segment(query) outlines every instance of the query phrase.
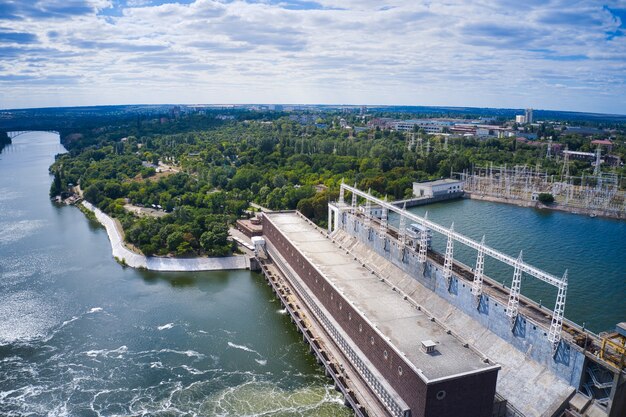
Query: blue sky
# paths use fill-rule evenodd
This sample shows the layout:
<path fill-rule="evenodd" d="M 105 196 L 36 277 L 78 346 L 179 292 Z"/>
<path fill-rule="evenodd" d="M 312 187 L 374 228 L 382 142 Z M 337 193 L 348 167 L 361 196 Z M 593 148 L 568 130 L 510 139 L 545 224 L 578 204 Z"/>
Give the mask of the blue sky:
<path fill-rule="evenodd" d="M 507 0 L 479 1 L 291 0 L 221 1 L 209 0 L 0 0 L 0 108 L 137 103 L 295 103 L 431 105 L 555 109 L 626 114 L 626 0 L 599 2 L 593 1 Z"/>

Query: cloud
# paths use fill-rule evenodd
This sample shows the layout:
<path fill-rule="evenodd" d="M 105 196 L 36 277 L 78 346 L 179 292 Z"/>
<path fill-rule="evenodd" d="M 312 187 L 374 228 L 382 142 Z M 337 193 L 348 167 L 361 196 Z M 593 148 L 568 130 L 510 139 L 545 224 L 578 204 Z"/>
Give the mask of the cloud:
<path fill-rule="evenodd" d="M 167 45 L 153 44 L 148 44 L 129 42 L 117 42 L 113 41 L 109 42 L 92 41 L 82 40 L 76 40 L 72 42 L 74 46 L 84 49 L 92 50 L 96 51 L 106 49 L 122 52 L 149 52 L 162 51 L 168 49 Z"/>
<path fill-rule="evenodd" d="M 135 102 L 317 102 L 556 108 L 626 113 L 626 45 L 625 8 L 621 0 L 607 0 L 605 7 L 591 0 L 530 0 L 520 3 L 512 0 L 427 2 L 404 0 L 132 0 L 0 0 L 0 64 L 3 86 L 0 107 L 36 106 L 50 104 L 85 104 Z M 54 78 L 46 74 L 63 74 L 66 78 Z M 59 93 L 70 82 L 73 88 Z"/>

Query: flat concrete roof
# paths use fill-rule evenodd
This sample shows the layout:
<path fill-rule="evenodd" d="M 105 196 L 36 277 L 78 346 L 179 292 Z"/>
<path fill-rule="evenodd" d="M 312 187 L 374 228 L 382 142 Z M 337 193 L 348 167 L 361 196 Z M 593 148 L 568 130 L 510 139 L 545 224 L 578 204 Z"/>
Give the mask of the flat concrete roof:
<path fill-rule="evenodd" d="M 486 363 L 483 356 L 471 349 L 464 347 L 462 342 L 443 328 L 422 311 L 418 310 L 388 285 L 382 282 L 351 255 L 341 249 L 317 229 L 294 212 L 266 213 L 273 224 L 310 260 L 361 314 L 367 318 L 404 356 L 410 362 L 429 380 L 450 377 L 464 373 L 479 372 L 494 367 L 493 363 Z M 436 353 L 426 354 L 422 349 L 422 342 L 431 340 L 436 343 Z"/>
<path fill-rule="evenodd" d="M 420 182 L 414 182 L 414 184 L 421 186 L 435 186 L 463 182 L 462 180 L 458 180 L 452 179 L 446 178 L 448 179 L 441 179 L 432 181 Z"/>

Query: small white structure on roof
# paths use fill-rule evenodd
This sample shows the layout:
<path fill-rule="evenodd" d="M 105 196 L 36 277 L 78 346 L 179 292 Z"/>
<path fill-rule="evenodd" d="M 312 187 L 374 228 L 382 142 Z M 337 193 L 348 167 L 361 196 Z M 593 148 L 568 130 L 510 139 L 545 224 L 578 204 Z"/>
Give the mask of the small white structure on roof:
<path fill-rule="evenodd" d="M 464 182 L 460 180 L 448 179 L 441 179 L 441 180 L 413 183 L 413 194 L 417 197 L 435 197 L 448 194 L 463 192 L 463 188 Z"/>

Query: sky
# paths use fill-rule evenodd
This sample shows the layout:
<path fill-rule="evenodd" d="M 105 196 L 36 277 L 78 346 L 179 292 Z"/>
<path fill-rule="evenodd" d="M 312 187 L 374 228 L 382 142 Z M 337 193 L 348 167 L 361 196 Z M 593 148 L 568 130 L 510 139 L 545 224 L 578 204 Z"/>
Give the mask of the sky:
<path fill-rule="evenodd" d="M 462 106 L 551 109 L 626 114 L 626 0 L 600 2 L 584 0 L 442 0 L 427 2 L 416 0 L 230 0 L 0 0 L 0 108 L 156 103 L 269 103 Z"/>

